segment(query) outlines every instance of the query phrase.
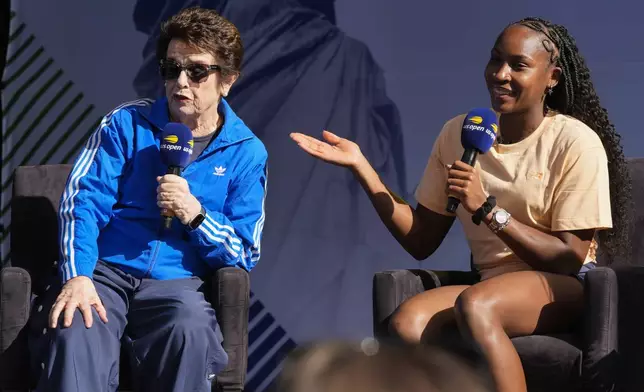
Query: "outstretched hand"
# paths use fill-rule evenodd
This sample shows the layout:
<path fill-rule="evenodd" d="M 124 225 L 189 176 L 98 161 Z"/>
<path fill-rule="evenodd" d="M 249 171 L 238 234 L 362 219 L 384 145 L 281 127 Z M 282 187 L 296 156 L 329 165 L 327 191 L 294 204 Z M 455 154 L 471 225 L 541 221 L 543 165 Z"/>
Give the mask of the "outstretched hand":
<path fill-rule="evenodd" d="M 290 136 L 298 145 L 302 149 L 309 154 L 317 158 L 329 163 L 340 166 L 355 169 L 364 158 L 358 145 L 351 141 L 340 137 L 328 131 L 323 131 L 322 135 L 323 141 L 310 136 L 299 133 L 291 133 Z"/>

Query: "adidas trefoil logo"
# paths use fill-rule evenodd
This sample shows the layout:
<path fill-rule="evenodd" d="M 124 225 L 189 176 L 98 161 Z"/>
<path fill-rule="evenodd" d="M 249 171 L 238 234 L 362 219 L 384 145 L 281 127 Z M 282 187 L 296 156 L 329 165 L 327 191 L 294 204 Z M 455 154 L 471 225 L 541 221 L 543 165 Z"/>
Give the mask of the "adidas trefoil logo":
<path fill-rule="evenodd" d="M 222 166 L 218 166 L 214 168 L 214 170 L 213 174 L 217 176 L 224 176 L 225 172 L 226 172 L 226 168 Z"/>

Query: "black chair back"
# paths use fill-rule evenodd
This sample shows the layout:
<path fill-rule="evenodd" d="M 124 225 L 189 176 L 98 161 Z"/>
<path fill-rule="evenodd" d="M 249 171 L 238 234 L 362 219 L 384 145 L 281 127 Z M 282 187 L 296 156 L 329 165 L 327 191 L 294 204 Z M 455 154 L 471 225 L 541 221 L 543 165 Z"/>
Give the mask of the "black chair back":
<path fill-rule="evenodd" d="M 40 293 L 52 273 L 56 273 L 56 263 L 59 258 L 58 235 L 58 206 L 71 169 L 71 165 L 44 165 L 42 166 L 21 166 L 16 169 L 13 186 L 13 196 L 11 204 L 11 265 L 23 268 L 28 271 L 32 279 L 32 290 L 36 293 Z"/>

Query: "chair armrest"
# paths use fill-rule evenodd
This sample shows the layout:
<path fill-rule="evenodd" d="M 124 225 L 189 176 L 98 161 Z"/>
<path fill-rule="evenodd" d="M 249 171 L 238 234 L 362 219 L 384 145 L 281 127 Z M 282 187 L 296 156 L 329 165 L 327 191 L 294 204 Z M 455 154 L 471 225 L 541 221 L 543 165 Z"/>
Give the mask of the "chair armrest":
<path fill-rule="evenodd" d="M 388 336 L 388 326 L 390 317 L 402 302 L 415 295 L 436 287 L 459 284 L 474 284 L 476 273 L 468 271 L 437 271 L 416 269 L 414 270 L 392 270 L 376 273 L 373 279 L 372 294 L 373 316 L 373 332 L 375 337 L 382 338 Z"/>
<path fill-rule="evenodd" d="M 644 338 L 642 334 L 644 330 L 644 266 L 621 265 L 609 267 L 614 270 L 617 277 L 619 296 L 619 304 L 618 308 L 619 318 L 618 332 L 619 336 L 619 353 L 618 384 L 616 390 L 625 391 L 640 391 L 644 382 L 644 373 L 641 368 L 644 361 Z"/>
<path fill-rule="evenodd" d="M 0 270 L 0 370 L 0 390 L 4 388 L 11 389 L 18 386 L 28 378 L 29 363 L 27 345 L 27 328 L 25 328 L 29 318 L 31 297 L 31 278 L 26 270 L 16 267 L 6 267 Z"/>
<path fill-rule="evenodd" d="M 212 295 L 211 302 L 216 312 L 224 340 L 223 346 L 229 357 L 229 362 L 227 368 L 217 376 L 217 383 L 222 391 L 242 391 L 244 387 L 247 365 L 249 299 L 250 285 L 248 273 L 242 269 L 234 267 L 226 267 L 217 270 L 213 279 Z"/>
<path fill-rule="evenodd" d="M 0 355 L 11 345 L 27 322 L 30 314 L 31 288 L 31 278 L 27 271 L 21 268 L 15 267 L 7 267 L 0 270 Z"/>
<path fill-rule="evenodd" d="M 587 272 L 584 282 L 584 291 L 583 340 L 582 389 L 586 391 L 606 391 L 613 390 L 616 380 L 618 365 L 618 314 L 619 298 L 617 277 L 613 269 L 605 267 L 599 267 Z"/>

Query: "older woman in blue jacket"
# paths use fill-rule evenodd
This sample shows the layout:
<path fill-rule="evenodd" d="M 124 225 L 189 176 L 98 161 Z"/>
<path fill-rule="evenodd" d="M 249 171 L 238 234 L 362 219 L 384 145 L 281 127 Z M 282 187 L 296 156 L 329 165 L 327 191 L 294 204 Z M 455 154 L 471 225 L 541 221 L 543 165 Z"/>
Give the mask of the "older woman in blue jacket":
<path fill-rule="evenodd" d="M 162 25 L 156 53 L 161 75 L 165 83 L 165 97 L 153 101 L 145 99 L 120 105 L 105 117 L 75 162 L 62 197 L 59 211 L 61 260 L 59 264 L 62 287 L 49 313 L 49 328 L 34 346 L 34 356 L 41 356 L 43 369 L 37 390 L 58 391 L 100 391 L 117 390 L 121 343 L 126 344 L 132 357 L 133 373 L 142 390 L 167 391 L 209 391 L 212 381 L 228 362 L 215 313 L 201 291 L 202 277 L 223 266 L 236 266 L 250 271 L 258 261 L 263 228 L 267 154 L 263 144 L 233 111 L 224 98 L 238 77 L 244 49 L 236 27 L 214 11 L 191 7 L 181 11 Z M 163 128 L 170 122 L 181 122 L 192 131 L 195 151 L 181 176 L 168 174 L 161 160 L 159 146 Z M 176 217 L 168 230 L 163 228 L 162 211 Z"/>

